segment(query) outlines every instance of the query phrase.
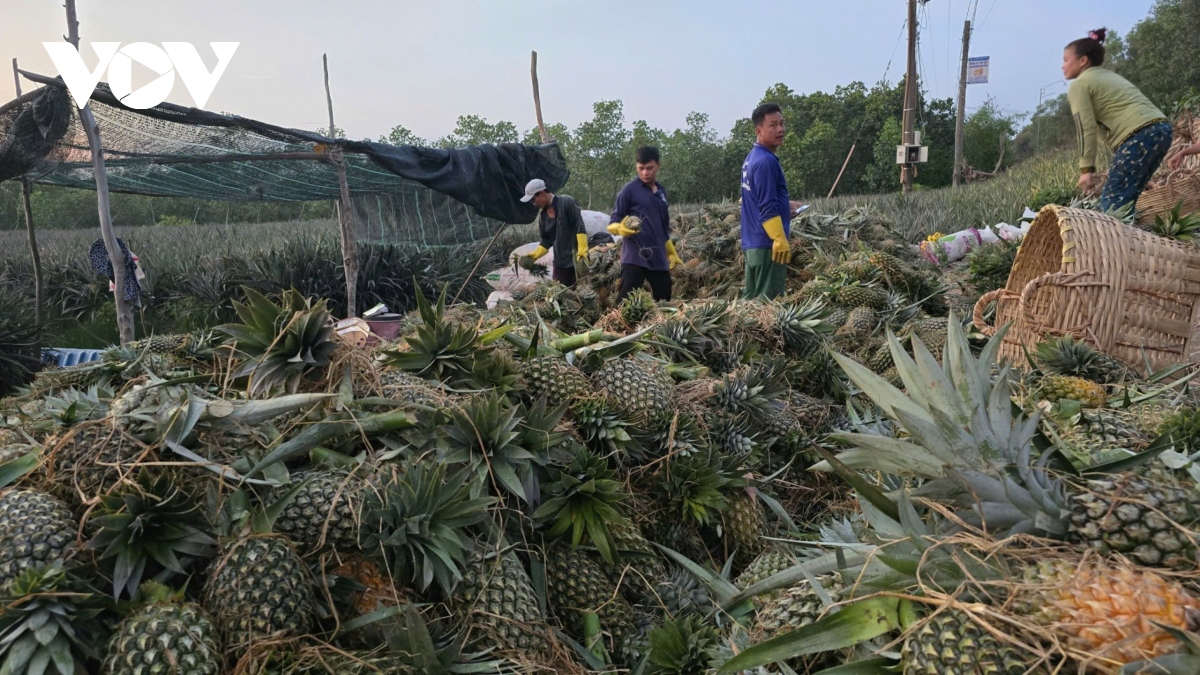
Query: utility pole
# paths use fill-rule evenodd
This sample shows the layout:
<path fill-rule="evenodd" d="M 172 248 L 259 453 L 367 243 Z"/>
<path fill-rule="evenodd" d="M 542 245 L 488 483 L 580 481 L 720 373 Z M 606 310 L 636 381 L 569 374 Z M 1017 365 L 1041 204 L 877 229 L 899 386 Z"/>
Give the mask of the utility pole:
<path fill-rule="evenodd" d="M 904 108 L 903 115 L 903 145 L 915 145 L 915 122 L 918 97 L 917 80 L 917 0 L 908 0 L 908 59 Z M 908 194 L 912 189 L 914 178 L 915 166 L 907 163 L 902 166 L 901 178 L 903 194 Z"/>
<path fill-rule="evenodd" d="M 112 224 L 109 190 L 99 127 L 94 118 L 89 104 L 79 111 L 81 124 L 89 141 L 97 190 L 98 212 L 102 236 L 113 269 L 115 303 L 117 311 L 117 321 L 121 345 L 135 340 L 133 309 L 124 297 L 125 287 L 126 259 L 118 243 Z M 78 51 L 79 45 L 78 21 L 74 0 L 66 0 L 65 6 L 67 15 L 68 33 L 67 39 Z"/>
<path fill-rule="evenodd" d="M 959 186 L 964 163 L 964 130 L 969 54 L 971 31 L 971 20 L 966 20 L 964 27 L 962 46 L 962 61 L 956 117 L 955 146 L 954 159 L 953 187 Z"/>

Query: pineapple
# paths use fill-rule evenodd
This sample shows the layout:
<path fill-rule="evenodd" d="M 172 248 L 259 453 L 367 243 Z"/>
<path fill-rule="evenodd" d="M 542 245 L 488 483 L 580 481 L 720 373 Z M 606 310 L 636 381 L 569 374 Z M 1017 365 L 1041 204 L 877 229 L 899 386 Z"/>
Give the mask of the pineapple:
<path fill-rule="evenodd" d="M 0 588 L 24 571 L 70 557 L 75 551 L 78 526 L 66 505 L 48 494 L 31 490 L 11 488 L 0 493 Z"/>
<path fill-rule="evenodd" d="M 639 358 L 609 359 L 593 376 L 593 384 L 629 413 L 635 422 L 642 423 L 672 410 L 674 406 L 674 383 L 664 364 L 655 360 Z"/>
<path fill-rule="evenodd" d="M 1101 384 L 1108 384 L 1118 382 L 1126 375 L 1128 369 L 1122 362 L 1108 355 L 1098 351 L 1086 342 L 1076 340 L 1069 335 L 1038 344 L 1036 358 L 1040 367 L 1054 374 L 1082 377 Z"/>
<path fill-rule="evenodd" d="M 547 552 L 546 573 L 549 605 L 569 629 L 580 639 L 584 637 L 582 613 L 594 613 L 599 616 L 602 630 L 612 637 L 611 650 L 634 631 L 634 615 L 632 607 L 620 594 L 604 572 L 601 562 L 582 550 L 570 550 L 564 546 L 557 546 Z"/>
<path fill-rule="evenodd" d="M 494 645 L 502 649 L 512 649 L 526 654 L 547 652 L 549 647 L 544 637 L 538 632 L 545 622 L 532 584 L 523 566 L 513 553 L 491 553 L 478 549 L 468 561 L 461 581 L 456 587 L 449 604 L 458 619 L 466 622 L 473 638 L 480 639 L 482 645 Z"/>
<path fill-rule="evenodd" d="M 245 493 L 237 492 L 229 498 L 220 517 L 225 530 L 232 534 L 222 545 L 218 559 L 211 564 L 207 580 L 202 591 L 202 605 L 216 621 L 221 630 L 221 642 L 230 655 L 237 658 L 255 643 L 291 639 L 307 633 L 314 619 L 315 584 L 309 568 L 288 539 L 271 531 L 278 514 L 306 485 L 302 482 L 270 505 L 252 508 Z"/>
<path fill-rule="evenodd" d="M 1107 395 L 1103 386 L 1091 381 L 1079 377 L 1056 375 L 1050 375 L 1042 378 L 1039 388 L 1039 398 L 1053 402 L 1063 399 L 1076 401 L 1086 407 L 1103 408 L 1107 400 Z"/>
<path fill-rule="evenodd" d="M 81 503 L 96 496 L 108 493 L 143 460 L 155 460 L 153 451 L 143 449 L 126 437 L 122 431 L 106 422 L 94 422 L 77 426 L 47 441 L 46 446 L 49 450 L 48 473 L 60 496 L 72 503 Z"/>
<path fill-rule="evenodd" d="M 223 325 L 217 328 L 231 337 L 230 352 L 241 360 L 233 373 L 234 377 L 249 377 L 250 391 L 252 395 L 280 386 L 295 394 L 301 380 L 314 375 L 327 365 L 336 346 L 333 340 L 334 329 L 325 300 L 311 301 L 293 288 L 283 292 L 280 304 L 276 304 L 260 293 L 250 288 L 243 288 L 248 303 L 233 302 L 234 309 L 243 323 Z"/>
<path fill-rule="evenodd" d="M 1065 561 L 1042 561 L 1025 569 L 1025 586 L 1020 589 L 1016 609 L 1036 622 L 1051 629 L 1064 640 L 1067 648 L 1098 657 L 1098 663 L 1131 663 L 1178 651 L 1180 645 L 1175 636 L 1160 627 L 1194 631 L 1200 619 L 1200 600 L 1188 592 L 1180 582 L 1166 578 L 1151 570 L 1113 565 L 1091 559 L 1077 566 Z"/>
<path fill-rule="evenodd" d="M 763 546 L 762 538 L 767 525 L 766 518 L 762 505 L 743 490 L 737 490 L 728 501 L 728 508 L 724 514 L 724 531 L 729 543 L 730 551 L 736 550 L 744 560 L 753 559 L 762 552 Z"/>
<path fill-rule="evenodd" d="M 858 336 L 866 336 L 873 332 L 878 323 L 875 311 L 868 307 L 859 306 L 851 310 L 845 323 L 838 332 L 840 334 Z"/>
<path fill-rule="evenodd" d="M 543 486 L 543 503 L 533 514 L 534 521 L 549 526 L 547 534 L 552 538 L 570 534 L 570 545 L 573 549 L 583 543 L 595 547 L 606 563 L 613 563 L 616 544 L 610 531 L 610 525 L 624 519 L 620 506 L 627 496 L 606 459 L 582 447 L 578 447 L 573 454 L 569 466 L 549 469 L 549 479 Z"/>
<path fill-rule="evenodd" d="M 881 310 L 887 308 L 888 298 L 888 292 L 880 287 L 861 285 L 850 285 L 844 287 L 837 292 L 837 301 L 849 308 L 865 307 L 875 310 Z"/>
<path fill-rule="evenodd" d="M 759 446 L 759 434 L 755 426 L 744 416 L 737 416 L 725 413 L 718 413 L 707 416 L 706 421 L 709 432 L 709 445 L 713 450 L 726 457 L 739 458 L 750 456 Z"/>
<path fill-rule="evenodd" d="M 649 675 L 686 675 L 707 672 L 711 661 L 710 652 L 718 649 L 722 642 L 716 630 L 699 617 L 689 616 L 666 620 L 661 626 L 650 631 L 648 638 L 649 650 Z"/>
<path fill-rule="evenodd" d="M 359 529 L 363 499 L 367 486 L 364 481 L 354 477 L 332 472 L 321 471 L 308 474 L 303 473 L 293 474 L 292 480 L 304 483 L 298 494 L 286 504 L 275 523 L 275 531 L 289 538 L 303 555 L 330 549 L 349 553 L 359 548 Z"/>
<path fill-rule="evenodd" d="M 654 546 L 643 537 L 639 528 L 630 521 L 622 519 L 614 522 L 609 527 L 619 558 L 614 564 L 604 564 L 604 569 L 611 582 L 632 602 L 637 602 L 652 596 L 654 584 L 666 577 L 666 567 Z"/>
<path fill-rule="evenodd" d="M 823 336 L 833 330 L 832 326 L 825 321 L 826 310 L 823 300 L 815 300 L 800 304 L 782 304 L 777 307 L 775 318 L 775 330 L 783 345 L 794 352 L 799 358 L 803 358 L 820 349 L 823 341 Z"/>
<path fill-rule="evenodd" d="M 591 392 L 591 385 L 584 374 L 561 357 L 555 356 L 538 356 L 524 362 L 522 371 L 531 398 L 535 399 L 543 397 L 556 403 L 573 400 L 587 395 Z"/>
<path fill-rule="evenodd" d="M 438 392 L 424 380 L 406 371 L 393 368 L 383 368 L 380 372 L 380 383 L 384 397 L 409 403 L 436 407 L 443 400 Z"/>
<path fill-rule="evenodd" d="M 650 293 L 642 289 L 636 289 L 628 294 L 622 302 L 620 311 L 622 319 L 629 327 L 636 327 L 648 318 L 656 310 L 656 304 Z"/>
<path fill-rule="evenodd" d="M 848 321 L 850 317 L 850 311 L 845 307 L 838 305 L 834 305 L 829 310 L 829 312 L 824 321 L 831 326 L 842 328 Z"/>
<path fill-rule="evenodd" d="M 735 580 L 735 584 L 740 590 L 744 590 L 762 581 L 767 578 L 792 567 L 797 564 L 791 556 L 781 550 L 769 548 L 758 555 L 742 572 Z M 770 594 L 757 596 L 760 602 L 776 597 L 777 591 Z"/>
<path fill-rule="evenodd" d="M 870 255 L 868 259 L 870 265 L 877 268 L 894 281 L 902 281 L 908 278 L 912 273 L 911 268 L 894 255 L 884 252 L 875 252 Z"/>
<path fill-rule="evenodd" d="M 826 610 L 825 605 L 821 597 L 808 581 L 804 581 L 794 586 L 783 590 L 776 596 L 768 600 L 759 610 L 756 618 L 755 633 L 759 641 L 782 635 L 811 624 L 818 620 Z M 838 574 L 817 576 L 816 580 L 834 603 L 840 601 L 847 592 L 845 585 Z"/>
<path fill-rule="evenodd" d="M 1185 409 L 1164 417 L 1160 423 L 1154 426 L 1158 433 L 1170 436 L 1178 451 L 1189 455 L 1200 451 L 1200 409 Z"/>
<path fill-rule="evenodd" d="M 211 620 L 197 604 L 182 601 L 182 593 L 174 594 L 164 587 L 148 582 L 143 590 L 148 590 L 147 605 L 124 619 L 118 626 L 109 643 L 101 671 L 101 675 L 141 675 L 145 673 L 173 673 L 179 675 L 218 675 L 221 669 L 221 652 L 217 642 L 216 629 Z"/>
<path fill-rule="evenodd" d="M 1091 480 L 1075 491 L 1070 501 L 1069 532 L 1073 539 L 1084 542 L 1101 553 L 1121 553 L 1143 565 L 1190 569 L 1194 567 L 1197 557 L 1196 545 L 1189 534 L 1200 522 L 1200 499 L 1193 485 L 1181 485 L 1167 477 L 1143 477 L 1132 472 L 1113 477 Z"/>
<path fill-rule="evenodd" d="M 909 633 L 904 642 L 901 654 L 901 666 L 905 675 L 1026 675 L 1027 665 L 1016 650 L 998 640 L 990 633 L 981 627 L 965 612 L 955 609 L 946 609 L 935 614 Z"/>

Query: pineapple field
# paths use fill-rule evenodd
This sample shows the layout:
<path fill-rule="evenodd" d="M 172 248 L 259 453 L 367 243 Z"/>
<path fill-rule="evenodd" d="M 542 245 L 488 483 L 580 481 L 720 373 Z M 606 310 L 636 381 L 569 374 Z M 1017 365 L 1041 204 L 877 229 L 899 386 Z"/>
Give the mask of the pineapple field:
<path fill-rule="evenodd" d="M 925 236 L 869 204 L 795 219 L 787 294 L 775 301 L 743 301 L 738 206 L 716 203 L 673 218 L 683 265 L 674 271 L 676 301 L 657 303 L 641 290 L 616 303 L 619 252 L 614 245 L 593 247 L 573 289 L 544 277 L 493 308 L 448 301 L 459 288 L 451 279 L 405 280 L 412 305 L 396 341 L 364 346 L 334 332 L 332 292 L 246 285 L 213 300 L 225 322 L 210 329 L 152 335 L 80 366 L 44 369 L 0 403 L 0 673 L 204 674 L 393 673 L 900 673 L 911 675 L 1200 673 L 1200 490 L 1200 406 L 1183 371 L 1144 373 L 1069 337 L 1046 340 L 1017 364 L 997 362 L 1003 331 L 988 340 L 965 320 L 979 295 L 1004 284 L 1016 250 L 1006 241 L 978 248 L 959 264 L 938 266 L 911 245 Z"/>

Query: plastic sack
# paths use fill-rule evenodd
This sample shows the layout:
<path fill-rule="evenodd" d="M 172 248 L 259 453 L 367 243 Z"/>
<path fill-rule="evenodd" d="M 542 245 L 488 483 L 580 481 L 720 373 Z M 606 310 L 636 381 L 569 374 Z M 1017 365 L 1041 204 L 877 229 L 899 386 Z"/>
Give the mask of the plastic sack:
<path fill-rule="evenodd" d="M 1020 227 L 1013 226 L 1006 223 L 1001 223 L 997 225 L 997 231 L 1001 239 L 1006 241 L 1013 242 L 1022 240 L 1029 230 L 1031 226 L 1031 222 L 1022 222 Z"/>
<path fill-rule="evenodd" d="M 945 261 L 952 262 L 961 260 L 973 249 L 982 245 L 999 241 L 999 237 L 988 226 L 983 229 L 971 228 L 941 237 L 935 241 L 926 241 L 921 243 L 919 247 L 922 254 L 935 265 L 941 263 L 941 258 L 938 254 L 938 247 L 944 252 Z"/>
<path fill-rule="evenodd" d="M 486 307 L 489 309 L 494 309 L 500 302 L 509 302 L 513 300 L 513 294 L 506 291 L 498 291 L 500 290 L 491 292 L 486 301 Z"/>
<path fill-rule="evenodd" d="M 598 233 L 607 232 L 607 227 L 610 223 L 610 214 L 601 212 L 586 210 L 582 210 L 581 212 L 586 232 L 589 238 Z"/>

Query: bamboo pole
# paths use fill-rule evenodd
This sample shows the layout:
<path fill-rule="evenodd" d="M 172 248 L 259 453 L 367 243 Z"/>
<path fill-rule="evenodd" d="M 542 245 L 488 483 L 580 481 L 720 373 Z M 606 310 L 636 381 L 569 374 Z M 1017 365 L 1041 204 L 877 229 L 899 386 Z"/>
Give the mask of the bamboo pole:
<path fill-rule="evenodd" d="M 831 198 L 836 190 L 841 180 L 856 149 L 857 144 L 853 143 L 851 148 L 832 187 L 827 196 L 827 198 Z"/>
<path fill-rule="evenodd" d="M 340 198 L 337 204 L 340 229 L 347 299 L 347 318 L 356 317 L 357 299 L 356 287 L 357 279 L 357 259 L 356 234 L 354 230 L 353 213 L 344 155 L 341 144 L 332 146 L 330 155 L 338 170 Z M 333 106 L 330 89 L 327 54 L 323 54 L 324 81 L 329 117 L 329 136 L 334 139 L 336 131 Z"/>
<path fill-rule="evenodd" d="M 44 316 L 43 312 L 44 298 L 44 285 L 39 248 L 36 237 L 31 201 L 31 186 L 27 177 L 21 177 L 21 184 L 23 205 L 32 259 L 35 289 L 35 350 L 40 359 Z M 21 85 L 17 57 L 12 60 L 14 75 L 15 92 L 18 99 L 22 97 Z"/>
<path fill-rule="evenodd" d="M 543 145 L 549 142 L 548 134 L 544 124 L 540 99 L 540 92 L 537 71 L 537 51 L 531 51 L 531 75 L 536 118 Z"/>
<path fill-rule="evenodd" d="M 110 197 L 99 128 L 88 104 L 80 112 L 80 120 L 89 141 L 97 190 L 98 212 L 102 237 L 112 265 L 115 289 L 114 293 L 117 312 L 117 321 L 121 345 L 134 340 L 134 319 L 131 307 L 124 297 L 126 264 L 115 235 L 111 218 Z M 79 45 L 78 22 L 74 0 L 65 0 L 68 28 L 68 40 L 78 51 Z"/>

